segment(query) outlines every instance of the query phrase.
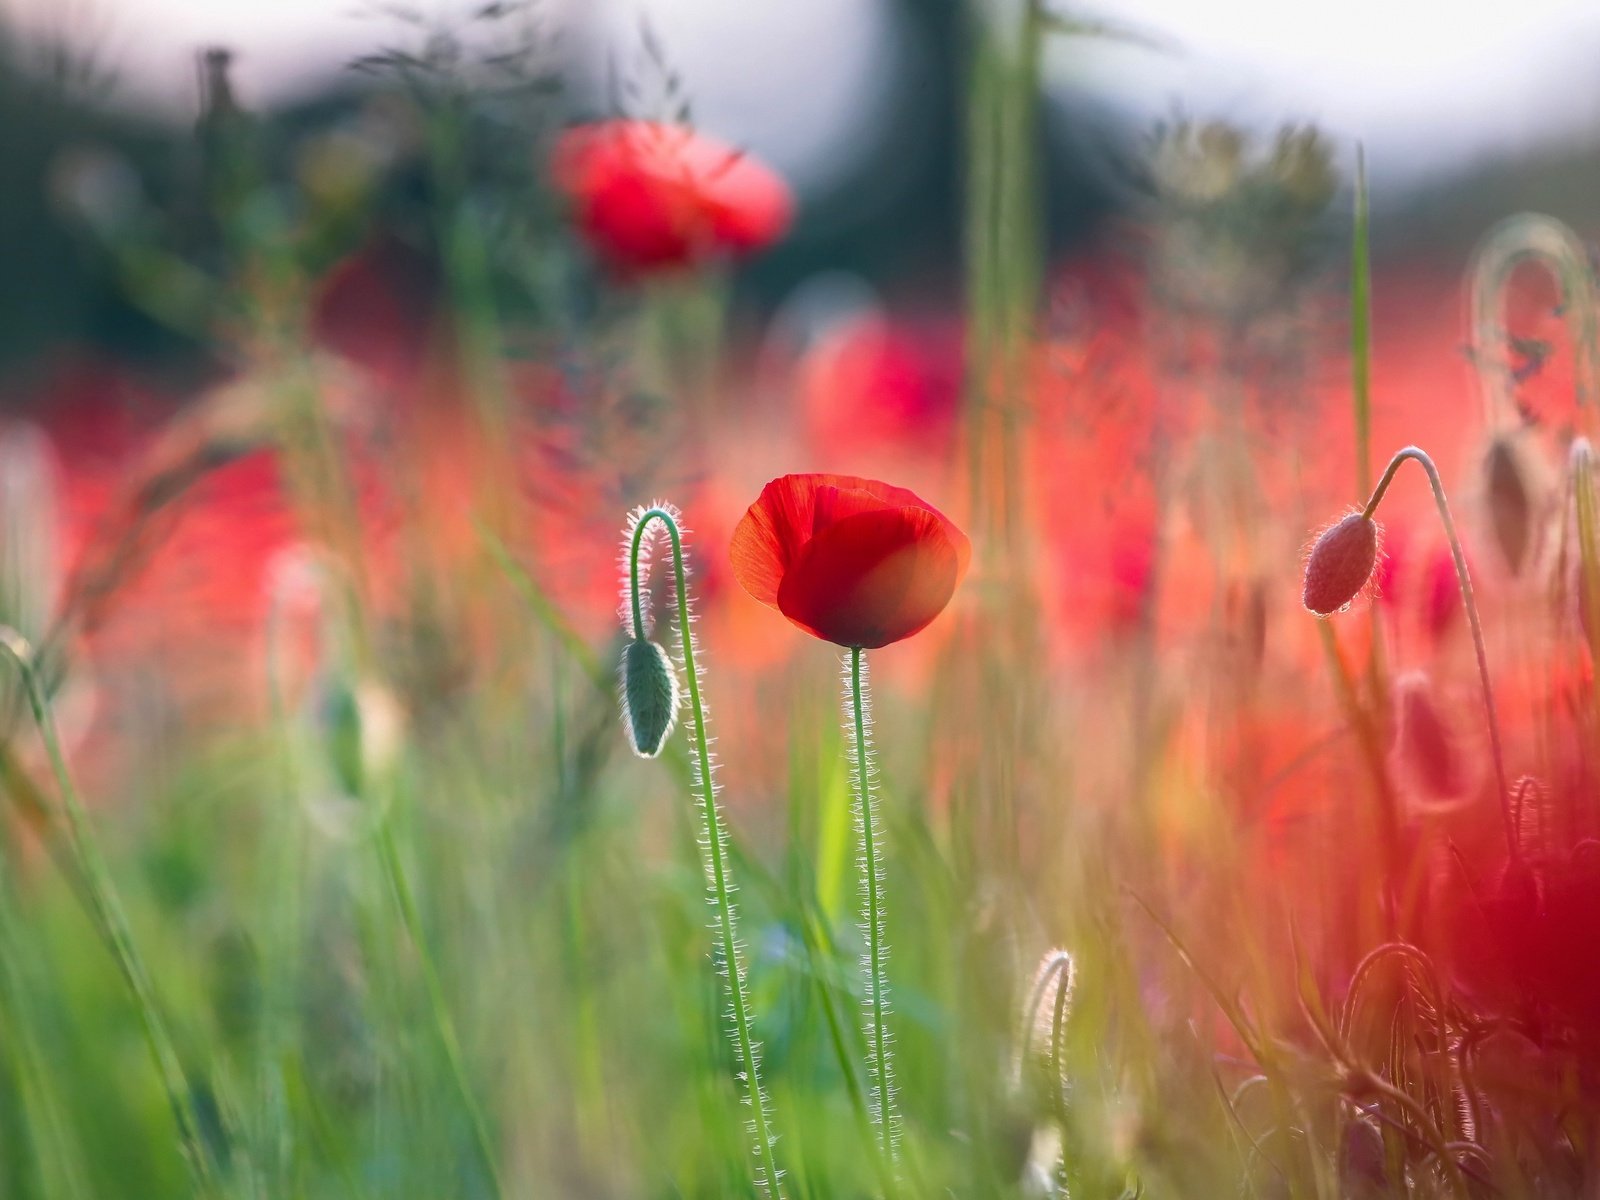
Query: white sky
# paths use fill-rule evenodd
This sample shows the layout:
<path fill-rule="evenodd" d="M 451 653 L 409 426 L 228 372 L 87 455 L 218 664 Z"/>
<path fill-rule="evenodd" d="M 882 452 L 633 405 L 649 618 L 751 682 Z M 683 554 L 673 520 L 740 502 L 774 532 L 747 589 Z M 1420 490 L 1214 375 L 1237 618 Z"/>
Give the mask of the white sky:
<path fill-rule="evenodd" d="M 1339 139 L 1364 140 L 1374 161 L 1414 171 L 1600 124 L 1600 0 L 1108 0 L 1072 5 L 1061 6 L 1172 39 L 1171 53 L 1095 41 L 1058 44 L 1051 75 L 1066 89 L 1086 88 L 1146 118 L 1183 110 L 1270 125 L 1286 118 L 1317 120 Z M 607 13 L 609 26 L 626 32 L 645 8 L 696 96 L 698 121 L 803 175 L 826 166 L 831 148 L 870 112 L 887 53 L 888 0 L 544 0 L 549 11 Z M 0 10 L 35 28 L 86 30 L 103 57 L 121 68 L 129 90 L 179 108 L 194 102 L 193 49 L 223 43 L 239 51 L 236 79 L 247 103 L 289 93 L 370 49 L 397 27 L 371 14 L 374 0 L 0 0 Z M 462 10 L 478 0 L 411 0 L 428 10 Z"/>

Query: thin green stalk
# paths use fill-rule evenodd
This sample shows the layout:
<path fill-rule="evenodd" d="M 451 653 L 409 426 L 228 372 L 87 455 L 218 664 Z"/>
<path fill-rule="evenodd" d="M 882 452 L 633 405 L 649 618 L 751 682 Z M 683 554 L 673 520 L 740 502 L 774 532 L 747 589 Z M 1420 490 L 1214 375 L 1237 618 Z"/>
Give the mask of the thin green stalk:
<path fill-rule="evenodd" d="M 1354 425 L 1357 491 L 1368 494 L 1372 486 L 1371 445 L 1371 292 L 1369 200 L 1364 149 L 1358 145 L 1356 155 L 1351 256 L 1350 334 L 1352 415 Z M 1368 666 L 1373 703 L 1377 711 L 1384 711 L 1388 698 L 1386 680 L 1383 626 L 1375 611 L 1372 616 Z"/>
<path fill-rule="evenodd" d="M 1513 822 L 1498 719 L 1488 670 L 1485 640 L 1463 549 L 1452 518 L 1447 499 L 1437 468 L 1427 453 L 1415 446 L 1407 446 L 1394 455 L 1364 508 L 1363 515 L 1370 519 L 1401 465 L 1408 459 L 1416 461 L 1426 473 L 1450 547 L 1473 642 L 1480 682 L 1498 794 L 1510 856 L 1514 860 L 1520 859 L 1520 847 Z"/>
<path fill-rule="evenodd" d="M 852 723 L 857 824 L 862 856 L 863 923 L 868 946 L 863 961 L 865 971 L 870 1107 L 878 1135 L 880 1154 L 892 1174 L 897 1155 L 898 1130 L 891 1045 L 887 1025 L 889 1002 L 885 965 L 886 958 L 881 827 L 872 807 L 873 770 L 870 753 L 866 664 L 862 647 L 852 647 L 847 658 L 847 693 Z"/>
<path fill-rule="evenodd" d="M 35 1007 L 21 961 L 22 949 L 21 930 L 14 925 L 12 906 L 18 896 L 9 887 L 0 899 L 0 1036 L 15 1058 L 18 1088 L 27 1125 L 39 1164 L 40 1177 L 48 1181 L 44 1195 L 68 1197 L 72 1200 L 89 1197 L 92 1193 L 83 1173 L 86 1157 L 68 1129 L 45 1050 L 33 1036 Z"/>
<path fill-rule="evenodd" d="M 505 1196 L 497 1159 L 484 1115 L 471 1086 L 452 1019 L 449 1013 L 443 987 L 425 937 L 422 923 L 394 837 L 392 817 L 387 811 L 378 822 L 378 842 L 380 854 L 408 936 L 418 957 L 434 1022 L 452 1077 L 470 1121 L 476 1143 L 495 1196 Z"/>
<path fill-rule="evenodd" d="M 1359 491 L 1368 492 L 1372 485 L 1371 449 L 1371 383 L 1370 360 L 1371 334 L 1371 293 L 1369 235 L 1369 205 L 1364 150 L 1358 145 L 1355 175 L 1354 218 L 1352 242 L 1350 310 L 1351 330 L 1352 409 L 1354 418 L 1357 482 Z"/>
<path fill-rule="evenodd" d="M 1055 950 L 1047 954 L 1038 972 L 1025 1009 L 1017 1062 L 1017 1079 L 1019 1086 L 1025 1083 L 1034 1034 L 1039 1026 L 1040 1007 L 1048 994 L 1051 998 L 1051 1020 L 1047 1066 L 1050 1077 L 1050 1109 L 1062 1140 L 1061 1155 L 1055 1168 L 1058 1196 L 1069 1197 L 1065 1143 L 1069 1133 L 1068 1083 L 1063 1056 L 1066 1025 L 1071 1012 L 1076 983 L 1076 968 L 1072 957 L 1066 950 Z"/>
<path fill-rule="evenodd" d="M 13 629 L 0 626 L 0 648 L 16 664 L 55 777 L 71 850 L 77 859 L 94 918 L 133 997 L 150 1053 L 160 1074 L 188 1164 L 202 1196 L 222 1196 L 216 1167 L 201 1131 L 203 1127 L 193 1103 L 194 1093 L 155 999 L 154 991 L 86 812 L 68 770 L 50 710 L 33 666 L 31 646 Z"/>
<path fill-rule="evenodd" d="M 693 722 L 694 764 L 693 787 L 700 804 L 703 827 L 701 841 L 706 875 L 716 911 L 715 934 L 722 960 L 722 973 L 731 1003 L 736 1047 L 741 1065 L 757 1160 L 756 1183 L 774 1200 L 783 1200 L 782 1180 L 775 1158 L 768 1100 L 760 1082 L 758 1046 L 754 1039 L 752 1014 L 729 877 L 727 833 L 716 798 L 705 711 L 695 655 L 687 586 L 687 574 L 677 514 L 657 504 L 638 513 L 633 523 L 628 562 L 634 638 L 643 639 L 646 635 L 641 589 L 641 547 L 647 528 L 657 520 L 666 527 L 672 547 L 682 658 Z"/>

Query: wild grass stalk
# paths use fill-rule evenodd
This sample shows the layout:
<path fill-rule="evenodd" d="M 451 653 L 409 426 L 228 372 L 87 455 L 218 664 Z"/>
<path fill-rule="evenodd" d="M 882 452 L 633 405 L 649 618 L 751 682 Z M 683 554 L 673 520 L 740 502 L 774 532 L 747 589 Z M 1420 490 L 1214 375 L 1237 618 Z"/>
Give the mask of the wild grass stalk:
<path fill-rule="evenodd" d="M 188 1165 L 199 1193 L 207 1197 L 225 1196 L 222 1174 L 195 1103 L 196 1090 L 186 1073 L 157 1000 L 151 978 L 126 917 L 97 838 L 68 769 L 48 702 L 35 670 L 32 647 L 16 631 L 0 627 L 0 648 L 19 671 L 29 707 L 54 773 L 67 840 L 79 868 L 95 922 L 131 994 L 150 1053 L 160 1075 Z"/>

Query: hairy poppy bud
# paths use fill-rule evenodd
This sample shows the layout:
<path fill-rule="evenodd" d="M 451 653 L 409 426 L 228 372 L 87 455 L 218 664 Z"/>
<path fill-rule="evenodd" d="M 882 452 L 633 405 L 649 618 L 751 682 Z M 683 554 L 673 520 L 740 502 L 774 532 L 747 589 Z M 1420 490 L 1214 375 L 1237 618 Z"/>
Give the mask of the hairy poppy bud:
<path fill-rule="evenodd" d="M 1508 439 L 1496 438 L 1491 444 L 1484 463 L 1487 508 L 1495 542 L 1513 574 L 1521 573 L 1532 539 L 1532 503 L 1523 470 L 1514 448 Z"/>
<path fill-rule="evenodd" d="M 632 639 L 627 645 L 622 659 L 620 692 L 624 725 L 632 748 L 640 757 L 653 758 L 659 754 L 676 721 L 680 697 L 676 675 L 671 662 L 664 650 L 655 642 L 643 639 Z"/>
<path fill-rule="evenodd" d="M 1378 546 L 1378 527 L 1371 518 L 1360 513 L 1352 513 L 1323 532 L 1313 545 L 1307 560 L 1304 579 L 1303 602 L 1306 608 L 1317 615 L 1325 616 L 1342 610 L 1367 586 L 1376 565 Z"/>

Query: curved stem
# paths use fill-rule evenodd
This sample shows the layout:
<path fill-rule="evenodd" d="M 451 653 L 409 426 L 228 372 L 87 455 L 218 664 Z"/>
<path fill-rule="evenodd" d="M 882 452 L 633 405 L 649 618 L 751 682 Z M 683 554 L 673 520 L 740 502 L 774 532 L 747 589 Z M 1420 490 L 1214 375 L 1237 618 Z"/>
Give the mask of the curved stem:
<path fill-rule="evenodd" d="M 34 720 L 49 757 L 65 815 L 68 840 L 79 866 L 92 914 L 132 995 L 149 1049 L 160 1074 L 190 1168 L 202 1195 L 221 1196 L 212 1156 L 201 1133 L 203 1127 L 194 1104 L 194 1092 L 156 1002 L 153 987 L 85 811 L 66 764 L 52 716 L 34 668 L 32 647 L 17 631 L 0 626 L 0 648 L 18 668 Z"/>
<path fill-rule="evenodd" d="M 887 980 L 884 965 L 886 957 L 881 829 L 872 807 L 872 772 L 867 717 L 867 681 L 863 647 L 852 647 L 849 652 L 848 691 L 855 757 L 856 817 L 861 844 L 863 911 L 867 948 L 865 958 L 868 1013 L 867 1028 L 870 1105 L 877 1128 L 881 1155 L 891 1174 L 896 1156 L 897 1120 L 894 1108 L 892 1053 L 886 1020 L 889 1004 Z"/>
<path fill-rule="evenodd" d="M 1401 465 L 1408 459 L 1416 461 L 1427 475 L 1438 512 L 1448 540 L 1474 647 L 1489 737 L 1499 804 L 1501 808 L 1509 854 L 1513 860 L 1520 859 L 1520 846 L 1512 820 L 1499 725 L 1488 669 L 1485 640 L 1462 545 L 1456 530 L 1439 473 L 1430 456 L 1416 446 L 1407 446 L 1394 455 L 1366 504 L 1363 515 L 1370 519 Z"/>
<path fill-rule="evenodd" d="M 716 799 L 705 711 L 695 659 L 681 532 L 675 514 L 658 504 L 638 514 L 631 540 L 629 562 L 634 637 L 643 639 L 645 632 L 640 586 L 639 553 L 644 531 L 655 520 L 666 526 L 672 547 L 684 672 L 693 720 L 695 789 L 702 809 L 704 865 L 716 912 L 715 934 L 723 957 L 723 972 L 732 1007 L 734 1039 L 741 1066 L 758 1161 L 757 1184 L 775 1200 L 782 1200 L 783 1192 L 775 1157 L 768 1102 L 760 1083 L 758 1046 L 754 1039 L 752 1013 L 739 943 L 727 852 L 727 835 Z"/>
<path fill-rule="evenodd" d="M 1022 1083 L 1040 1014 L 1040 1007 L 1054 983 L 1054 992 L 1051 1005 L 1050 1039 L 1047 1063 L 1051 1081 L 1051 1109 L 1062 1139 L 1061 1155 L 1057 1165 L 1058 1195 L 1067 1196 L 1066 1142 L 1069 1116 L 1068 1085 L 1063 1058 L 1064 1039 L 1075 986 L 1075 965 L 1071 955 L 1065 950 L 1056 950 L 1048 954 L 1037 974 L 1026 1009 L 1018 1056 L 1018 1082 Z"/>
<path fill-rule="evenodd" d="M 1491 431 L 1498 431 L 1515 420 L 1516 412 L 1506 354 L 1507 332 L 1503 318 L 1507 287 L 1516 268 L 1526 260 L 1538 261 L 1554 276 L 1561 289 L 1563 310 L 1575 359 L 1578 406 L 1582 410 L 1592 409 L 1600 391 L 1600 313 L 1584 244 L 1568 226 L 1553 217 L 1524 213 L 1502 220 L 1482 240 L 1474 255 L 1470 305 L 1475 365 L 1482 385 L 1486 420 Z"/>

